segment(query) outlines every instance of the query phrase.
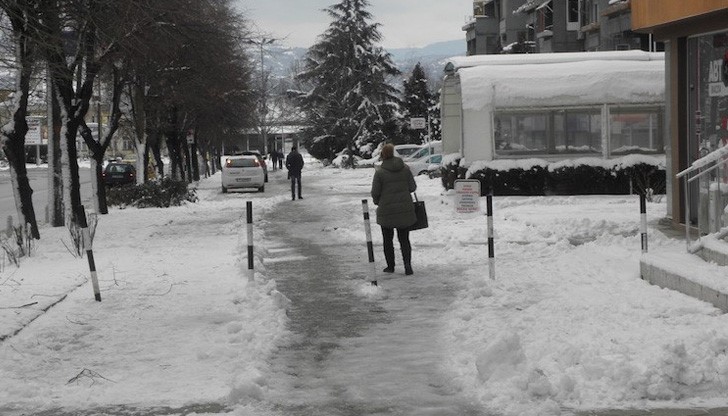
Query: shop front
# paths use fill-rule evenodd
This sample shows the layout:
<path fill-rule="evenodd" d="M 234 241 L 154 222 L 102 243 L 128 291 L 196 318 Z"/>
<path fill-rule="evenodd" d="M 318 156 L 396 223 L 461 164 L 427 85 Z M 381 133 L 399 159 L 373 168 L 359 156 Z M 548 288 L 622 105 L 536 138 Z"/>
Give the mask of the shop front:
<path fill-rule="evenodd" d="M 696 170 L 678 180 L 675 175 L 693 166 L 697 160 L 710 154 L 728 143 L 728 0 L 632 0 L 632 24 L 635 31 L 652 34 L 659 40 L 666 42 L 666 83 L 667 101 L 666 114 L 668 130 L 668 213 L 676 226 L 687 221 L 692 226 L 700 226 L 702 233 L 713 232 L 728 200 L 728 163 L 723 162 L 723 158 L 709 166 L 716 167 L 688 184 L 686 178 L 700 175 L 702 171 Z"/>

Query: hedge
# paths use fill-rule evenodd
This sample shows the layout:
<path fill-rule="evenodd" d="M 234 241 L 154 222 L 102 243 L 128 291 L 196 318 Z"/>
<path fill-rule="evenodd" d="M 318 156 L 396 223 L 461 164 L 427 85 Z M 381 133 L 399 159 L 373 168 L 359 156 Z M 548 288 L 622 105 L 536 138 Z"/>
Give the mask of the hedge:
<path fill-rule="evenodd" d="M 481 181 L 481 194 L 506 195 L 570 195 L 593 194 L 621 194 L 640 193 L 650 187 L 655 194 L 665 193 L 666 181 L 665 156 L 630 155 L 614 159 L 585 158 L 573 159 L 556 162 L 550 162 L 540 159 L 498 160 L 484 162 L 480 161 L 466 165 L 461 157 L 456 156 L 446 157 L 441 168 L 442 184 L 445 189 L 453 189 L 455 180 L 460 179 L 476 179 Z"/>

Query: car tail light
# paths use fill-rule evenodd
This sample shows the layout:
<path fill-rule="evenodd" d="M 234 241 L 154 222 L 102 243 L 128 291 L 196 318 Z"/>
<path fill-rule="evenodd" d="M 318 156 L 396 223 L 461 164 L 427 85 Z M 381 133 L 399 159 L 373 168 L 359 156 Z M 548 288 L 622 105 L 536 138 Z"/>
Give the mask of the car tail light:
<path fill-rule="evenodd" d="M 256 167 L 260 167 L 261 165 L 260 161 L 256 159 L 255 161 L 255 165 Z"/>
<path fill-rule="evenodd" d="M 232 163 L 232 162 L 230 159 L 226 159 L 225 167 L 226 165 L 226 167 L 230 167 Z"/>

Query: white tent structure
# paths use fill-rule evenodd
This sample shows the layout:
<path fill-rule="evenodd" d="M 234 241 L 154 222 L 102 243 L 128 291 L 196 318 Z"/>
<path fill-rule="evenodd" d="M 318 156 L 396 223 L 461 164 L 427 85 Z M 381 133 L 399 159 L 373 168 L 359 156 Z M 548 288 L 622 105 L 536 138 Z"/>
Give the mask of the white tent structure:
<path fill-rule="evenodd" d="M 665 54 L 639 51 L 615 51 L 513 55 L 484 55 L 452 58 L 446 66 L 441 98 L 443 143 L 444 153 L 459 153 L 468 161 L 508 158 L 538 158 L 554 160 L 588 156 L 614 157 L 632 153 L 664 154 Z"/>

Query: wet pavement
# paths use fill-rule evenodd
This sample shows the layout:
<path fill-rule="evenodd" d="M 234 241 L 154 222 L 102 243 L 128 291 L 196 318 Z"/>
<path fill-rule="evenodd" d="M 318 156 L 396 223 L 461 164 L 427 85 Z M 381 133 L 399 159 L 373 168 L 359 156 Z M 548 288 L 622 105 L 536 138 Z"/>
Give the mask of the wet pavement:
<path fill-rule="evenodd" d="M 330 234 L 338 221 L 361 217 L 361 200 L 367 193 L 352 195 L 352 206 L 340 209 L 320 209 L 331 206 L 324 192 L 316 192 L 314 198 L 284 203 L 269 216 L 274 222 L 266 232 L 270 257 L 265 273 L 276 278 L 278 289 L 293 302 L 289 312 L 290 328 L 296 336 L 290 345 L 281 349 L 272 361 L 273 373 L 269 381 L 270 393 L 265 399 L 272 411 L 284 415 L 486 415 L 472 398 L 465 396 L 452 382 L 445 369 L 441 367 L 445 352 L 438 346 L 439 318 L 454 298 L 456 284 L 440 279 L 446 269 L 415 270 L 415 276 L 405 276 L 400 266 L 394 275 L 378 274 L 379 287 L 372 288 L 363 230 L 361 240 L 340 245 L 330 240 Z"/>

